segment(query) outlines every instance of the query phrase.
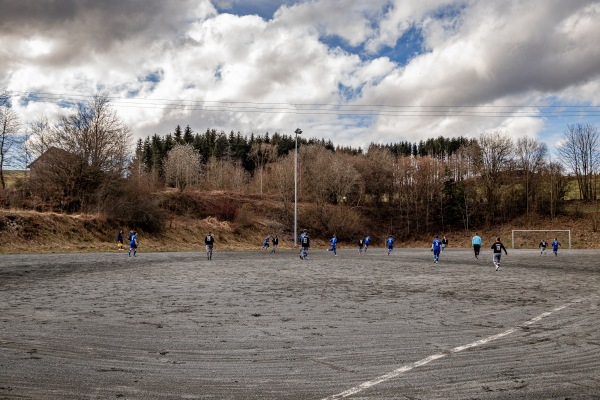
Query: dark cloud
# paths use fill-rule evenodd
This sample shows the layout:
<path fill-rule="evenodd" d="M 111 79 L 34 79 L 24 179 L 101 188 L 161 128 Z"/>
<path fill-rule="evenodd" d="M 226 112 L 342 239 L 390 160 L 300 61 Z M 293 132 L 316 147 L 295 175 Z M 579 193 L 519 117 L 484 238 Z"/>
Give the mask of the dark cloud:
<path fill-rule="evenodd" d="M 71 45 L 96 51 L 104 51 L 116 43 L 126 41 L 138 36 L 147 41 L 155 40 L 164 36 L 177 34 L 192 17 L 189 12 L 194 2 L 190 0 L 181 0 L 176 2 L 159 0 L 0 0 L 0 30 L 3 36 L 23 38 L 38 36 L 64 42 L 65 45 Z"/>

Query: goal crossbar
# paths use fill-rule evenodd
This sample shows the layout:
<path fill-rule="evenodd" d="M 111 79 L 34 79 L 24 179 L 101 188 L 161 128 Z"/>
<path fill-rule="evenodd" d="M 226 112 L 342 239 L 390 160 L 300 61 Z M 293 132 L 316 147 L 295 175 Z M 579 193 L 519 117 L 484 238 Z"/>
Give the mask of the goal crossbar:
<path fill-rule="evenodd" d="M 512 243 L 512 247 L 514 250 L 515 246 L 515 233 L 518 232 L 544 232 L 548 233 L 555 232 L 564 232 L 568 233 L 568 248 L 571 249 L 571 230 L 512 230 L 512 235 L 511 239 Z"/>

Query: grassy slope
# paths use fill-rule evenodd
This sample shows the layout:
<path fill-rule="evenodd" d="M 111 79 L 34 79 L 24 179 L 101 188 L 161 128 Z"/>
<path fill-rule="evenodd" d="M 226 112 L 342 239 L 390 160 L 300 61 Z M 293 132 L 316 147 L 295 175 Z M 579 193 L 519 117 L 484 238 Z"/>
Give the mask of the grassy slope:
<path fill-rule="evenodd" d="M 234 221 L 226 221 L 210 216 L 187 212 L 169 215 L 164 232 L 160 236 L 139 232 L 140 251 L 198 251 L 203 249 L 203 236 L 211 230 L 217 238 L 216 248 L 220 250 L 231 249 L 260 249 L 264 237 L 268 234 L 278 234 L 280 238 L 280 248 L 293 248 L 293 237 L 289 234 L 293 228 L 282 225 L 272 213 L 281 206 L 275 198 L 245 197 L 222 193 L 202 194 L 202 202 L 213 206 L 216 202 L 234 204 L 243 210 Z M 130 228 L 96 215 L 72 215 L 16 210 L 0 210 L 0 253 L 97 252 L 116 251 L 116 233 L 120 229 L 127 233 Z M 506 246 L 510 246 L 511 229 L 571 229 L 573 248 L 600 248 L 600 229 L 594 230 L 594 216 L 598 221 L 600 213 L 596 205 L 571 202 L 569 212 L 574 218 L 560 217 L 556 219 L 522 218 L 512 224 L 507 224 L 488 229 L 478 229 L 479 233 L 487 243 L 500 234 Z M 450 240 L 450 247 L 470 247 L 470 240 L 474 231 L 443 232 Z M 409 242 L 396 243 L 398 247 L 430 247 L 431 238 L 426 236 Z M 325 248 L 329 238 L 313 238 L 313 246 Z M 374 232 L 380 241 L 374 243 L 376 247 L 383 246 L 383 238 L 386 232 Z M 341 243 L 340 247 L 354 247 L 354 243 Z M 547 240 L 553 239 L 546 235 Z"/>

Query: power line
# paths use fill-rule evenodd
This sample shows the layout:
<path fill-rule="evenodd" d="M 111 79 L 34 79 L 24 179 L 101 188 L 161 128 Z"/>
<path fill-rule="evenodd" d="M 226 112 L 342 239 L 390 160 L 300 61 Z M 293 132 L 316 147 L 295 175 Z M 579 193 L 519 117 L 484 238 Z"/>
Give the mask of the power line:
<path fill-rule="evenodd" d="M 372 117 L 377 116 L 400 117 L 457 117 L 498 118 L 502 117 L 523 118 L 600 117 L 600 106 L 586 105 L 420 105 L 358 104 L 312 103 L 261 102 L 245 101 L 172 99 L 152 99 L 137 97 L 107 96 L 114 106 L 129 108 L 179 110 L 188 111 L 278 114 L 315 115 L 336 115 L 344 117 Z M 25 91 L 10 91 L 12 95 L 38 102 L 46 102 L 60 105 L 75 103 L 92 99 L 94 95 Z"/>

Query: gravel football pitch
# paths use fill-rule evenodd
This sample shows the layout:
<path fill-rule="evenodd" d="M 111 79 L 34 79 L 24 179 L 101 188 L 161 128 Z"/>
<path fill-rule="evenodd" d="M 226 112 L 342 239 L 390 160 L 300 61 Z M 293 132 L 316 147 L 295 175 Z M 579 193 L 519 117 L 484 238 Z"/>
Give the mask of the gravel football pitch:
<path fill-rule="evenodd" d="M 201 253 L 141 253 L 135 258 L 119 253 L 28 255 L 0 255 L 0 399 L 513 399 L 600 399 L 600 251 L 560 250 L 558 257 L 531 250 L 508 251 L 498 272 L 493 268 L 491 250 L 483 251 L 478 260 L 468 249 L 447 249 L 435 265 L 428 249 L 397 249 L 389 257 L 382 248 L 373 248 L 360 257 L 355 250 L 344 249 L 335 257 L 323 249 L 312 249 L 309 260 L 300 260 L 296 251 L 281 251 L 276 254 L 253 252 L 219 252 L 217 247 L 211 262 Z"/>

